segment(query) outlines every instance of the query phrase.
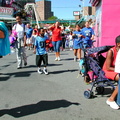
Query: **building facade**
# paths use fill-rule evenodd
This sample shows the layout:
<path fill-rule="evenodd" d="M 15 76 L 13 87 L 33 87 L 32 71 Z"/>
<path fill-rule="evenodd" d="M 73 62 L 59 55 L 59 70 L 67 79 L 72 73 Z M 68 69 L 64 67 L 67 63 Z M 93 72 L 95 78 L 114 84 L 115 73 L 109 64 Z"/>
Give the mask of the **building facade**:
<path fill-rule="evenodd" d="M 87 6 L 88 7 L 83 7 L 83 16 L 88 15 L 86 16 L 91 15 L 95 15 L 96 13 L 96 8 L 95 7 L 91 7 Z"/>
<path fill-rule="evenodd" d="M 37 11 L 41 19 L 42 20 L 46 20 L 50 17 L 53 16 L 53 12 L 51 10 L 51 1 L 49 0 L 36 0 L 36 3 Z"/>
<path fill-rule="evenodd" d="M 24 7 L 25 4 L 28 3 L 35 3 L 35 0 L 13 0 L 18 3 Z"/>

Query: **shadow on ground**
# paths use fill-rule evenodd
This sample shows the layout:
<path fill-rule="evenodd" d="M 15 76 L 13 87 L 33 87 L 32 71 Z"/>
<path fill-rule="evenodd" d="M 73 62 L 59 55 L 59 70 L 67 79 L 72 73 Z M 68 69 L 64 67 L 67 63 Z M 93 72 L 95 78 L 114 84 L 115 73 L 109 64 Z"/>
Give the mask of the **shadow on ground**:
<path fill-rule="evenodd" d="M 58 74 L 66 72 L 74 72 L 79 70 L 77 69 L 68 70 L 70 69 L 66 70 L 61 70 L 57 71 L 49 72 L 49 74 Z"/>
<path fill-rule="evenodd" d="M 37 71 L 19 71 L 17 72 L 9 73 L 5 73 L 4 75 L 4 72 L 1 76 L 0 74 L 0 81 L 5 81 L 9 80 L 12 76 L 17 77 L 29 77 L 31 74 L 32 73 Z"/>
<path fill-rule="evenodd" d="M 71 61 L 69 60 L 73 61 L 75 59 L 73 58 L 68 58 L 66 59 L 62 59 L 62 61 Z"/>
<path fill-rule="evenodd" d="M 65 100 L 56 100 L 54 101 L 41 101 L 35 104 L 32 104 L 18 107 L 10 109 L 6 109 L 0 110 L 0 116 L 2 116 L 6 114 L 10 115 L 16 118 L 17 118 L 33 114 L 44 111 L 56 109 L 63 107 L 66 108 L 64 107 L 69 107 L 71 105 L 81 105 L 78 103 L 73 103 L 69 101 Z"/>

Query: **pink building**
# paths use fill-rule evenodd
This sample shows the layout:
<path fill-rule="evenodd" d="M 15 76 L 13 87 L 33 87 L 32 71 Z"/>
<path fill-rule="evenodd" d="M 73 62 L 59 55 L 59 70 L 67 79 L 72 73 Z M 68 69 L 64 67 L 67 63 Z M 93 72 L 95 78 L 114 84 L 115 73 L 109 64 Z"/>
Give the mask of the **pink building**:
<path fill-rule="evenodd" d="M 115 45 L 115 40 L 116 36 L 120 35 L 120 23 L 119 25 L 120 19 L 120 13 L 119 15 L 120 9 L 120 0 L 91 0 L 92 5 L 95 6 L 96 6 L 96 25 L 95 29 L 96 37 L 96 46 L 113 45 Z M 93 3 L 94 1 L 94 5 Z M 96 5 L 95 3 L 96 1 Z"/>

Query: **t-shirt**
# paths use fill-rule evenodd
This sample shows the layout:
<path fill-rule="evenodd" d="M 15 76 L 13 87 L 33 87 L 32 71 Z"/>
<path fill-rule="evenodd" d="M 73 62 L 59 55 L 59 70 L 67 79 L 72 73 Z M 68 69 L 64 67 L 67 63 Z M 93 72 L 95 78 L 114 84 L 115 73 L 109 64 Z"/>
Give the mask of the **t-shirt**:
<path fill-rule="evenodd" d="M 80 44 L 80 42 L 82 38 L 78 36 L 80 36 L 82 34 L 81 31 L 74 31 L 73 34 L 75 35 L 73 39 L 74 46 L 78 46 L 76 45 Z"/>
<path fill-rule="evenodd" d="M 15 24 L 13 27 L 13 31 L 14 29 L 17 33 L 17 37 L 19 38 L 23 38 L 24 36 L 25 29 L 25 25 L 23 24 L 17 24 L 19 23 Z"/>
<path fill-rule="evenodd" d="M 27 38 L 31 38 L 33 29 L 31 28 L 27 28 L 26 31 L 26 36 Z"/>
<path fill-rule="evenodd" d="M 120 50 L 119 50 L 116 57 L 115 66 L 115 72 L 120 73 Z"/>
<path fill-rule="evenodd" d="M 90 39 L 92 36 L 93 35 L 95 35 L 93 29 L 90 27 L 86 28 L 88 27 L 84 27 L 81 31 L 83 36 L 84 36 Z"/>
<path fill-rule="evenodd" d="M 57 28 L 53 27 L 49 29 L 52 30 L 52 41 L 57 41 L 62 40 L 61 33 L 61 28 L 59 27 Z"/>
<path fill-rule="evenodd" d="M 45 43 L 47 39 L 47 37 L 43 37 L 37 36 L 35 39 L 36 53 L 36 55 L 43 55 L 47 53 L 46 51 L 46 47 L 45 49 L 46 46 L 46 43 Z"/>

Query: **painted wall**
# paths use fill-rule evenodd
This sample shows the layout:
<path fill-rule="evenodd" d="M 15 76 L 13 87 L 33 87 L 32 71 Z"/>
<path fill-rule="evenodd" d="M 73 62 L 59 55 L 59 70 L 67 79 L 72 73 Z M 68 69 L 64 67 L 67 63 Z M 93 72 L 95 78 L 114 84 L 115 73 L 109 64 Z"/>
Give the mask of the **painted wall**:
<path fill-rule="evenodd" d="M 115 40 L 116 36 L 120 35 L 120 12 L 119 14 L 120 10 L 120 0 L 102 0 L 102 22 L 101 20 L 102 24 L 101 33 L 102 31 L 101 36 L 101 40 L 99 40 L 99 42 L 100 46 L 107 45 L 113 45 L 115 44 Z"/>

